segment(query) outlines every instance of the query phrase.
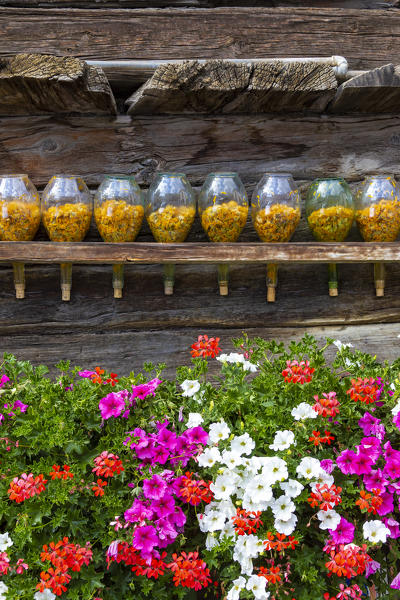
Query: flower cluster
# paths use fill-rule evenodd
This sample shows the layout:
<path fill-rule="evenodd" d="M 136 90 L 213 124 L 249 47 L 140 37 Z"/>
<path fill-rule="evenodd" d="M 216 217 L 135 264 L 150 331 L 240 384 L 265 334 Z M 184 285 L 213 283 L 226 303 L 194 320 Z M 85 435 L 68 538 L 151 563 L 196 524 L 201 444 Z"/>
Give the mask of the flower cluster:
<path fill-rule="evenodd" d="M 52 467 L 52 471 L 50 471 L 49 476 L 50 476 L 52 480 L 59 479 L 61 479 L 66 480 L 70 478 L 72 479 L 74 476 L 72 472 L 70 470 L 70 466 L 66 465 L 63 465 L 63 469 L 58 465 L 53 465 Z"/>
<path fill-rule="evenodd" d="M 380 398 L 382 387 L 382 379 L 365 378 L 363 379 L 359 377 L 357 380 L 353 379 L 351 381 L 351 387 L 346 393 L 350 395 L 350 398 L 356 402 L 358 401 L 365 404 L 369 404 L 373 403 Z"/>
<path fill-rule="evenodd" d="M 104 450 L 99 456 L 94 459 L 95 467 L 91 470 L 98 476 L 108 477 L 112 477 L 116 474 L 119 474 L 124 471 L 124 466 L 123 468 L 122 462 L 117 455 L 110 453 Z"/>
<path fill-rule="evenodd" d="M 104 375 L 104 370 L 97 366 L 94 371 L 87 370 L 81 371 L 77 374 L 81 377 L 91 379 L 92 382 L 99 385 L 106 384 L 110 384 L 113 388 L 118 382 L 118 377 L 116 373 L 110 373 L 108 377 L 104 381 L 101 376 Z"/>
<path fill-rule="evenodd" d="M 20 503 L 41 493 L 46 489 L 45 485 L 47 481 L 42 474 L 35 476 L 31 473 L 28 474 L 24 473 L 19 477 L 15 477 L 11 482 L 8 491 L 9 498 L 17 503 Z"/>
<path fill-rule="evenodd" d="M 136 405 L 136 398 L 143 399 L 150 395 L 154 396 L 157 388 L 162 382 L 162 381 L 156 378 L 147 383 L 134 386 L 132 386 L 132 391 L 131 393 L 126 389 L 110 393 L 100 400 L 99 407 L 102 419 L 106 420 L 112 417 L 116 418 L 120 416 L 128 418 L 130 414 L 130 409 Z"/>
<path fill-rule="evenodd" d="M 69 571 L 80 572 L 83 565 L 88 566 L 93 557 L 93 553 L 88 542 L 85 547 L 69 542 L 68 536 L 64 538 L 56 543 L 52 542 L 43 546 L 43 551 L 40 558 L 42 562 L 48 561 L 53 565 L 46 570 L 48 571 L 42 571 L 40 575 L 40 581 L 36 587 L 38 591 L 43 593 L 47 589 L 51 590 L 53 594 L 60 595 L 67 590 L 67 586 L 71 579 Z"/>
<path fill-rule="evenodd" d="M 210 481 L 207 482 L 203 480 L 193 479 L 193 473 L 187 472 L 180 479 L 179 495 L 182 500 L 187 503 L 196 506 L 202 502 L 207 504 L 212 501 L 213 495 L 210 489 Z"/>
<path fill-rule="evenodd" d="M 302 385 L 308 383 L 312 381 L 313 375 L 315 368 L 310 367 L 309 361 L 303 361 L 291 360 L 293 361 L 288 360 L 286 363 L 286 369 L 282 370 L 282 375 L 287 383 L 288 382 L 298 383 Z"/>
<path fill-rule="evenodd" d="M 318 397 L 318 395 L 314 396 L 315 403 L 313 407 L 318 414 L 323 417 L 334 417 L 341 412 L 339 408 L 340 404 L 336 396 L 336 392 L 333 391 L 328 393 L 323 393 L 321 398 Z"/>
<path fill-rule="evenodd" d="M 192 357 L 199 357 L 204 358 L 208 357 L 215 358 L 221 351 L 218 345 L 221 338 L 210 338 L 206 335 L 199 335 L 197 341 L 191 347 L 191 353 Z"/>

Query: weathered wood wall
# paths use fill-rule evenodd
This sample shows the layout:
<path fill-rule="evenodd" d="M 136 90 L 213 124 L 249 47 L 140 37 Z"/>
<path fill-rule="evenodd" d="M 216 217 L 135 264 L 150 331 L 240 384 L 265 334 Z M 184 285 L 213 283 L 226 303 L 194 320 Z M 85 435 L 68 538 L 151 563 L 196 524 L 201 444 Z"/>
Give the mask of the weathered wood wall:
<path fill-rule="evenodd" d="M 78 266 L 74 269 L 72 302 L 61 303 L 57 266 L 27 266 L 27 298 L 21 302 L 14 299 L 11 267 L 0 267 L 0 348 L 37 362 L 52 364 L 65 357 L 83 366 L 103 365 L 123 373 L 139 369 L 144 360 L 165 360 L 171 369 L 181 361 L 188 361 L 188 347 L 201 331 L 221 336 L 224 349 L 229 348 L 227 340 L 245 330 L 250 334 L 289 340 L 308 331 L 321 338 L 327 335 L 349 341 L 388 359 L 398 355 L 400 326 L 400 265 L 389 265 L 385 298 L 375 299 L 371 266 L 346 265 L 340 268 L 340 297 L 328 298 L 326 266 L 282 266 L 276 304 L 265 304 L 265 270 L 261 267 L 232 267 L 229 298 L 218 297 L 214 267 L 177 267 L 175 296 L 164 297 L 160 267 L 126 266 L 126 286 L 123 300 L 112 299 L 111 268 Z M 186 171 L 193 185 L 199 187 L 210 170 L 238 170 L 250 194 L 264 170 L 291 171 L 303 190 L 317 176 L 341 174 L 356 186 L 365 173 L 399 173 L 400 153 L 400 115 L 343 116 L 275 115 L 96 117 L 0 117 L 0 163 L 2 172 L 27 172 L 40 189 L 56 171 L 81 173 L 93 190 L 104 173 L 133 173 L 145 188 L 157 169 Z M 205 0 L 154 1 L 150 9 L 138 0 L 104 0 L 94 5 L 84 0 L 0 1 L 0 57 L 24 51 L 48 52 L 87 59 L 244 57 L 345 55 L 352 69 L 371 68 L 389 62 L 400 63 L 400 14 L 395 2 L 356 1 L 322 2 L 213 2 Z M 303 217 L 294 241 L 311 239 Z M 206 241 L 197 220 L 190 241 Z M 256 240 L 249 219 L 242 240 Z M 150 233 L 145 226 L 138 239 L 150 241 Z M 211 7 L 245 4 L 246 8 Z M 99 240 L 93 227 L 89 239 Z M 360 239 L 354 229 L 351 239 Z"/>

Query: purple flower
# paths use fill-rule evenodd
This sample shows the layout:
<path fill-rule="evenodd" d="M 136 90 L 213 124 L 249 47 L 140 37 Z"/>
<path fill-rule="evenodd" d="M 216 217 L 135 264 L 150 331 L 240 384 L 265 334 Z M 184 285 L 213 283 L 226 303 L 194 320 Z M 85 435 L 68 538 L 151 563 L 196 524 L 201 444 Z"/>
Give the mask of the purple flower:
<path fill-rule="evenodd" d="M 106 553 L 107 557 L 111 557 L 115 559 L 118 555 L 118 550 L 119 540 L 112 541 Z"/>
<path fill-rule="evenodd" d="M 167 517 L 170 513 L 174 511 L 175 506 L 175 502 L 173 497 L 167 493 L 157 500 L 153 501 L 150 506 L 153 511 L 160 517 Z"/>
<path fill-rule="evenodd" d="M 19 408 L 21 413 L 25 413 L 28 407 L 28 405 L 23 403 L 19 400 L 17 399 L 14 403 L 13 410 Z"/>
<path fill-rule="evenodd" d="M 155 546 L 159 545 L 159 539 L 153 526 L 140 526 L 135 529 L 132 543 L 135 548 L 139 550 L 142 550 L 144 554 L 150 554 Z"/>
<path fill-rule="evenodd" d="M 183 437 L 184 437 L 192 444 L 203 444 L 203 445 L 207 444 L 208 438 L 208 434 L 202 427 L 198 426 L 193 428 L 188 429 L 183 433 Z"/>
<path fill-rule="evenodd" d="M 8 376 L 4 375 L 3 374 L 0 378 L 0 388 L 1 388 L 9 382 L 10 382 L 10 378 Z"/>
<path fill-rule="evenodd" d="M 156 437 L 157 442 L 161 445 L 165 446 L 166 447 L 170 450 L 174 450 L 176 446 L 176 442 L 177 438 L 176 434 L 168 429 L 163 427 L 159 431 L 158 435 Z"/>
<path fill-rule="evenodd" d="M 377 513 L 381 516 L 387 515 L 387 514 L 392 512 L 394 509 L 393 499 L 393 495 L 387 492 L 383 492 L 380 496 L 383 500 L 382 504 L 380 506 L 377 510 Z"/>
<path fill-rule="evenodd" d="M 330 459 L 323 459 L 325 460 L 321 460 L 321 467 L 329 474 L 331 474 L 333 471 L 335 467 L 335 466 L 332 460 Z"/>
<path fill-rule="evenodd" d="M 400 589 L 400 573 L 398 573 L 389 586 L 393 589 Z"/>
<path fill-rule="evenodd" d="M 400 476 L 400 461 L 394 460 L 396 459 L 389 458 L 384 466 L 384 471 L 385 475 L 386 475 L 393 479 L 398 479 Z"/>
<path fill-rule="evenodd" d="M 366 565 L 365 574 L 366 572 L 366 577 L 368 577 L 373 574 L 380 569 L 381 566 L 379 562 L 372 560 L 366 563 Z"/>
<path fill-rule="evenodd" d="M 372 426 L 380 423 L 380 419 L 375 418 L 372 414 L 367 411 L 364 415 L 358 422 L 359 427 L 361 428 L 366 436 L 370 435 L 371 433 Z"/>
<path fill-rule="evenodd" d="M 393 422 L 399 430 L 400 428 L 400 410 L 398 413 L 393 416 Z"/>
<path fill-rule="evenodd" d="M 186 516 L 182 509 L 180 507 L 176 506 L 174 512 L 169 514 L 168 519 L 170 522 L 178 527 L 182 527 L 185 525 L 186 521 Z"/>
<path fill-rule="evenodd" d="M 168 487 L 165 481 L 161 477 L 157 475 L 153 475 L 151 479 L 144 480 L 143 487 L 143 493 L 146 498 L 153 500 L 158 500 L 163 497 Z"/>
<path fill-rule="evenodd" d="M 354 474 L 360 475 L 370 473 L 373 463 L 372 459 L 368 455 L 363 452 L 358 453 L 355 458 L 352 467 L 354 471 Z"/>
<path fill-rule="evenodd" d="M 118 417 L 124 411 L 125 407 L 125 400 L 120 392 L 111 392 L 105 397 L 100 400 L 99 404 L 99 408 L 101 412 L 101 417 L 106 420 L 112 417 Z"/>
<path fill-rule="evenodd" d="M 357 456 L 353 450 L 346 449 L 337 457 L 336 463 L 340 470 L 345 474 L 353 474 L 357 471 L 354 470 L 354 462 Z"/>
<path fill-rule="evenodd" d="M 335 545 L 352 543 L 354 538 L 355 525 L 348 521 L 344 517 L 340 517 L 342 518 L 337 527 L 336 530 L 329 530 L 329 532 Z"/>
<path fill-rule="evenodd" d="M 363 437 L 360 446 L 357 446 L 358 452 L 369 456 L 371 460 L 375 463 L 378 459 L 382 452 L 380 442 L 376 437 Z"/>
<path fill-rule="evenodd" d="M 159 518 L 156 522 L 157 529 L 160 540 L 159 544 L 160 548 L 164 548 L 174 541 L 178 534 L 177 530 L 174 527 L 168 519 L 164 518 Z"/>
<path fill-rule="evenodd" d="M 149 507 L 141 501 L 137 499 L 135 499 L 131 507 L 125 511 L 124 515 L 125 521 L 132 523 L 139 522 L 145 522 L 146 519 L 151 520 L 153 517 L 153 512 L 150 507 Z"/>
<path fill-rule="evenodd" d="M 93 372 L 95 371 L 86 370 L 78 372 L 78 375 L 83 378 L 90 378 L 97 373 Z"/>
<path fill-rule="evenodd" d="M 378 470 L 373 470 L 369 473 L 364 475 L 363 481 L 366 488 L 370 493 L 374 489 L 379 489 L 383 491 L 389 483 L 387 479 L 385 478 L 381 469 L 376 469 Z"/>
<path fill-rule="evenodd" d="M 167 461 L 170 455 L 170 453 L 168 449 L 162 446 L 154 447 L 152 459 L 152 464 L 158 463 L 161 464 L 165 464 Z"/>
<path fill-rule="evenodd" d="M 390 536 L 392 539 L 396 539 L 400 537 L 400 524 L 394 519 L 390 517 L 388 519 L 387 517 L 382 519 L 382 520 L 385 525 L 390 531 Z"/>
<path fill-rule="evenodd" d="M 163 381 L 156 378 L 147 383 L 138 385 L 136 386 L 132 386 L 132 394 L 131 398 L 134 399 L 134 398 L 145 399 L 149 395 L 155 395 L 155 391 L 162 382 Z"/>

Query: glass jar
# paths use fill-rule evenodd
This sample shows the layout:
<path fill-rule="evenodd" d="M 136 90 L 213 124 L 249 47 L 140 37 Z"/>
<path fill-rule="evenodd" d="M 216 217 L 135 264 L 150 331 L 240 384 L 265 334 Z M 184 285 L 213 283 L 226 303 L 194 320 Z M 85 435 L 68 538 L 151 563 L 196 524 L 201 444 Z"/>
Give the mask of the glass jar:
<path fill-rule="evenodd" d="M 341 242 L 345 240 L 350 231 L 354 218 L 354 204 L 350 188 L 346 181 L 341 177 L 328 177 L 314 180 L 308 191 L 306 201 L 306 213 L 308 224 L 314 236 L 318 241 L 325 242 Z M 330 296 L 338 296 L 338 279 L 337 266 L 334 262 L 328 265 L 329 279 L 328 284 Z"/>
<path fill-rule="evenodd" d="M 353 200 L 350 188 L 346 181 L 340 177 L 317 179 L 313 181 L 308 191 L 306 199 L 306 213 L 308 224 L 314 236 L 318 241 L 327 242 L 340 242 L 345 240 L 350 231 L 354 218 L 354 207 Z"/>
<path fill-rule="evenodd" d="M 253 193 L 251 202 L 252 210 L 252 218 L 254 227 L 261 241 L 270 243 L 283 242 L 288 242 L 291 238 L 299 223 L 301 214 L 300 209 L 300 194 L 290 174 L 280 174 L 266 173 L 258 183 Z"/>
<path fill-rule="evenodd" d="M 40 202 L 39 195 L 35 187 L 26 174 L 0 175 L 0 241 L 32 241 L 40 225 Z M 20 262 L 13 262 L 14 281 L 16 298 L 21 299 L 25 297 L 25 274 L 24 263 Z"/>
<path fill-rule="evenodd" d="M 183 242 L 186 238 L 192 226 L 195 217 L 196 207 L 196 202 L 194 192 L 185 175 L 181 173 L 164 173 L 160 172 L 155 177 L 149 189 L 146 203 L 145 212 L 147 220 L 155 240 L 162 243 L 174 243 Z"/>
<path fill-rule="evenodd" d="M 202 226 L 210 241 L 215 242 L 236 242 L 246 223 L 248 212 L 248 201 L 245 189 L 237 173 L 211 173 L 207 177 L 201 189 L 198 201 L 199 213 L 201 220 Z"/>
<path fill-rule="evenodd" d="M 362 238 L 367 242 L 391 242 L 395 241 L 400 230 L 400 206 L 398 185 L 392 176 L 370 176 L 365 179 L 355 198 L 356 214 L 356 221 Z"/>
<path fill-rule="evenodd" d="M 0 241 L 32 241 L 40 224 L 40 202 L 39 195 L 35 187 L 26 174 L 0 175 Z"/>
<path fill-rule="evenodd" d="M 90 193 L 85 183 L 82 178 L 72 175 L 54 175 L 50 180 L 43 193 L 41 207 L 44 225 L 50 240 L 57 242 L 78 242 L 83 240 L 89 229 L 92 216 L 92 201 Z"/>
<path fill-rule="evenodd" d="M 141 190 L 133 177 L 122 175 L 106 175 L 95 195 L 94 202 L 94 213 L 96 225 L 103 241 L 111 243 L 118 242 L 133 242 L 136 238 L 141 227 L 144 215 L 143 199 Z"/>

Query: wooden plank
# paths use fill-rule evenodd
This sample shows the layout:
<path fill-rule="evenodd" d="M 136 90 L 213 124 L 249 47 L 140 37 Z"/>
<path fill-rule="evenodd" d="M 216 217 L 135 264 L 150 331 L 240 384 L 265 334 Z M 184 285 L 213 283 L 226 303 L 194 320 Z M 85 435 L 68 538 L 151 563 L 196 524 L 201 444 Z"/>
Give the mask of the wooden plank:
<path fill-rule="evenodd" d="M 127 375 L 133 371 L 137 373 L 142 370 L 144 362 L 150 361 L 155 364 L 164 362 L 167 366 L 163 377 L 174 377 L 177 365 L 190 365 L 190 345 L 196 340 L 200 330 L 195 327 L 158 331 L 141 331 L 129 329 L 124 331 L 75 332 L 63 333 L 48 330 L 41 333 L 37 332 L 2 336 L 0 344 L 0 352 L 13 352 L 19 359 L 32 361 L 35 365 L 46 364 L 54 376 L 58 373 L 54 367 L 60 360 L 70 359 L 72 365 L 78 365 L 83 368 L 94 369 L 97 365 L 121 375 Z M 328 337 L 351 343 L 357 348 L 377 356 L 380 361 L 386 360 L 393 361 L 399 357 L 400 351 L 398 336 L 400 329 L 397 324 L 384 324 L 349 326 L 344 325 L 320 327 L 247 327 L 246 331 L 250 337 L 258 336 L 279 341 L 287 344 L 292 340 L 298 340 L 306 333 L 315 336 L 322 346 Z M 203 332 L 221 338 L 221 345 L 224 352 L 235 351 L 230 339 L 242 337 L 243 328 L 233 328 L 223 329 L 213 324 L 203 329 Z M 215 374 L 220 371 L 220 363 L 210 360 L 210 373 Z M 332 360 L 336 349 L 332 348 L 325 355 Z"/>
<path fill-rule="evenodd" d="M 306 242 L 266 244 L 260 243 L 208 243 L 160 244 L 152 242 L 116 243 L 112 244 L 99 242 L 63 243 L 35 242 L 0 242 L 0 261 L 8 261 L 32 263 L 51 263 L 68 262 L 88 264 L 132 263 L 139 264 L 199 264 L 208 263 L 215 264 L 244 263 L 261 264 L 272 262 L 281 264 L 290 263 L 298 264 L 317 263 L 367 263 L 400 261 L 400 243 L 378 243 L 350 242 L 336 243 Z"/>
<path fill-rule="evenodd" d="M 0 66 L 0 115 L 26 115 L 56 113 L 68 113 L 115 114 L 116 110 L 115 100 L 106 76 L 99 67 L 89 66 L 84 62 L 73 57 L 63 57 L 35 54 L 18 54 L 10 58 L 2 59 Z"/>
<path fill-rule="evenodd" d="M 152 77 L 125 102 L 129 107 L 128 113 L 132 115 L 140 114 L 203 113 L 221 113 L 300 112 L 306 110 L 314 112 L 323 112 L 334 97 L 337 87 L 337 81 L 332 67 L 312 62 L 278 62 L 269 64 L 261 61 L 237 64 L 219 60 L 211 60 L 204 63 L 196 61 L 186 61 L 181 64 L 165 64 L 158 67 Z"/>
<path fill-rule="evenodd" d="M 54 173 L 60 172 L 60 164 L 64 171 L 81 175 L 90 186 L 98 186 L 105 173 L 134 174 L 142 185 L 148 186 L 157 170 L 184 171 L 193 185 L 201 185 L 210 171 L 238 171 L 249 192 L 265 171 L 291 172 L 296 180 L 306 180 L 339 173 L 351 181 L 360 181 L 365 173 L 396 174 L 400 160 L 400 116 L 273 116 L 268 119 L 261 115 L 225 116 L 130 117 L 122 116 L 115 118 L 76 117 L 59 119 L 47 117 L 0 118 L 0 161 L 2 172 L 28 172 L 37 187 L 43 187 Z"/>
<path fill-rule="evenodd" d="M 340 85 L 334 99 L 328 109 L 333 112 L 344 113 L 371 113 L 396 112 L 400 106 L 400 67 L 392 64 L 388 64 L 364 73 L 346 81 Z"/>
<path fill-rule="evenodd" d="M 397 9 L 361 11 L 357 9 L 331 8 L 280 8 L 236 7 L 208 9 L 100 9 L 96 10 L 59 8 L 33 9 L 3 7 L 0 11 L 0 57 L 19 52 L 53 53 L 62 56 L 74 56 L 85 59 L 106 60 L 110 59 L 227 58 L 232 57 L 255 58 L 294 56 L 327 56 L 341 54 L 347 58 L 351 69 L 372 68 L 388 62 L 400 63 L 400 14 Z M 27 36 L 27 31 L 36 33 Z"/>

